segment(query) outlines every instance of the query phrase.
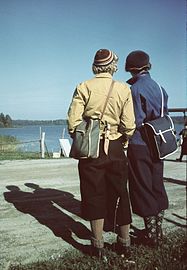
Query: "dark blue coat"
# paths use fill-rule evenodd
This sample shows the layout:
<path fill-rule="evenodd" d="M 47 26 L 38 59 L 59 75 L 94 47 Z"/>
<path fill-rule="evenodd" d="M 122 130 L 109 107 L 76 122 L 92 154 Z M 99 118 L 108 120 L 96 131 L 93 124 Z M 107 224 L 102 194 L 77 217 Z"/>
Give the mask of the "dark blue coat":
<path fill-rule="evenodd" d="M 143 139 L 142 138 L 140 131 L 143 123 L 149 120 L 157 119 L 160 115 L 161 117 L 161 112 L 162 98 L 160 89 L 158 83 L 157 83 L 153 80 L 148 72 L 143 74 L 142 74 L 128 81 L 128 83 L 132 84 L 131 88 L 134 107 L 136 127 L 136 130 L 129 142 L 130 144 L 145 145 L 145 143 Z M 164 114 L 168 113 L 167 103 L 168 99 L 168 96 L 165 90 L 162 87 L 164 98 Z"/>

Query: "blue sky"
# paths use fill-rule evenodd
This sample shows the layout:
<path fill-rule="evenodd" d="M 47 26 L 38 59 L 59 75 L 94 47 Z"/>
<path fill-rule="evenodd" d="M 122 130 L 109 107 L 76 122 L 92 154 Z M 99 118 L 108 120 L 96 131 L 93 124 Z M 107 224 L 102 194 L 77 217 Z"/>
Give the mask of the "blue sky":
<path fill-rule="evenodd" d="M 119 69 L 113 78 L 125 82 L 131 75 L 124 71 L 124 61 L 130 51 L 140 49 L 150 54 L 152 66 L 151 75 L 156 80 L 165 88 L 169 96 L 169 107 L 187 107 L 186 82 L 186 0 L 102 0 L 78 0 L 0 0 L 0 112 L 10 115 L 14 119 L 37 119 L 50 120 L 65 118 L 75 88 L 77 84 L 93 76 L 91 66 L 96 51 L 101 48 L 108 48 L 116 52 L 119 57 Z"/>

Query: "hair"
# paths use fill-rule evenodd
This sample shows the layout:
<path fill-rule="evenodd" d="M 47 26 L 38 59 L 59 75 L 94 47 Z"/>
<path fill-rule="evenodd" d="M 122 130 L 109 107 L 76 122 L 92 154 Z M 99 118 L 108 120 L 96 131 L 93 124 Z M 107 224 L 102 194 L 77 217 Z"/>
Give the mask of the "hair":
<path fill-rule="evenodd" d="M 110 73 L 112 75 L 118 70 L 117 66 L 118 58 L 118 57 L 115 53 L 114 55 L 114 60 L 108 65 L 98 66 L 93 64 L 92 66 L 92 70 L 94 74 L 105 73 Z"/>
<path fill-rule="evenodd" d="M 145 67 L 139 70 L 134 69 L 130 70 L 130 72 L 136 75 L 141 74 L 139 73 L 147 72 L 151 69 L 151 65 L 146 67 Z"/>

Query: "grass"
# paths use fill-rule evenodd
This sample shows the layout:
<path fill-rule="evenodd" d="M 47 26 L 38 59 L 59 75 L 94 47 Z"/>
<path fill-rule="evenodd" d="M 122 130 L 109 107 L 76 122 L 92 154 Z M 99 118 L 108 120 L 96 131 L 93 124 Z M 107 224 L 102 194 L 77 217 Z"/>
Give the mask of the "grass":
<path fill-rule="evenodd" d="M 0 160 L 14 160 L 33 159 L 39 159 L 41 158 L 41 154 L 39 150 L 38 152 L 28 151 L 26 148 L 20 147 L 22 145 L 23 147 L 24 143 L 22 143 L 15 137 L 14 136 L 0 135 Z M 45 155 L 45 159 L 47 158 L 51 158 L 53 157 L 53 153 L 46 151 Z"/>
<path fill-rule="evenodd" d="M 107 252 L 107 261 L 99 261 L 93 257 L 90 257 L 81 253 L 78 251 L 74 250 L 66 252 L 62 257 L 57 254 L 51 256 L 48 260 L 29 264 L 25 265 L 10 265 L 7 270 L 110 270 L 108 269 L 115 270 L 183 270 L 187 269 L 187 258 L 185 254 L 187 252 L 187 248 L 186 235 L 183 229 L 168 233 L 167 237 L 162 247 L 156 249 L 152 249 L 145 247 L 141 245 L 132 247 L 132 257 L 128 260 L 117 255 L 113 252 L 109 250 Z"/>
<path fill-rule="evenodd" d="M 0 151 L 4 152 L 9 151 L 10 151 L 10 150 L 14 152 L 15 150 L 16 152 L 16 145 L 19 141 L 13 136 L 8 136 L 0 135 Z"/>
<path fill-rule="evenodd" d="M 40 152 L 38 152 L 24 151 L 19 148 L 21 143 L 19 141 L 16 137 L 12 136 L 2 135 L 0 135 L 0 160 L 11 160 L 30 159 L 37 159 L 41 158 L 41 156 Z"/>
<path fill-rule="evenodd" d="M 38 152 L 28 152 L 17 151 L 13 152 L 0 152 L 0 160 L 20 160 L 25 159 L 23 160 L 28 159 L 39 159 L 41 158 L 41 154 Z"/>

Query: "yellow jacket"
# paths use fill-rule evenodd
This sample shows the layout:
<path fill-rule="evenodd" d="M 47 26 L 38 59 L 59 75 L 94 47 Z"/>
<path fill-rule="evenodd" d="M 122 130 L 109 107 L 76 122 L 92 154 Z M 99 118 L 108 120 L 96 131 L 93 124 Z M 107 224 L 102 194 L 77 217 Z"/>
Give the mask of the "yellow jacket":
<path fill-rule="evenodd" d="M 81 122 L 83 117 L 100 118 L 103 108 L 112 80 L 112 76 L 108 73 L 100 73 L 91 79 L 81 83 L 77 86 L 72 99 L 68 112 L 68 124 L 69 134 L 73 133 L 77 125 Z M 119 139 L 118 138 L 124 134 L 127 139 L 133 135 L 135 128 L 135 121 L 133 105 L 131 91 L 127 84 L 117 81 L 115 81 L 112 92 L 108 101 L 104 115 L 102 119 L 103 122 L 107 121 L 110 125 L 111 129 L 109 136 L 110 141 L 111 140 Z M 103 131 L 101 126 L 101 135 Z"/>

